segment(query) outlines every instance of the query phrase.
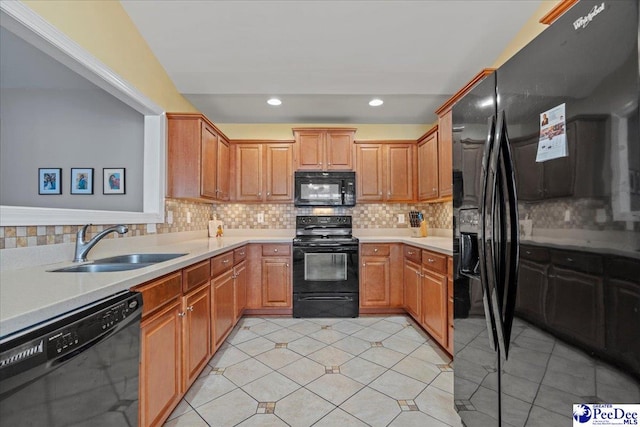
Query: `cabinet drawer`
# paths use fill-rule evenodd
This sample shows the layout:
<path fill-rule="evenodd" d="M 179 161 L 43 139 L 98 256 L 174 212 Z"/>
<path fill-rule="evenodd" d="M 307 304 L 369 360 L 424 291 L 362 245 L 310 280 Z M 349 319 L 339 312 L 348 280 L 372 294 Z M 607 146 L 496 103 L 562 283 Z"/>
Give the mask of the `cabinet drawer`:
<path fill-rule="evenodd" d="M 421 262 L 422 250 L 415 247 L 411 246 L 404 245 L 404 258 L 409 259 L 419 263 Z"/>
<path fill-rule="evenodd" d="M 603 273 L 603 265 L 602 258 L 600 255 L 569 251 L 559 250 L 551 250 L 551 257 L 552 263 L 556 266 L 561 266 L 576 271 L 600 275 Z"/>
<path fill-rule="evenodd" d="M 147 315 L 167 303 L 182 295 L 182 272 L 179 271 L 147 283 L 137 286 L 132 290 L 142 293 L 143 301 L 143 308 L 142 313 L 143 317 Z"/>
<path fill-rule="evenodd" d="M 447 274 L 447 256 L 424 250 L 422 252 L 422 264 L 427 268 L 432 271 L 438 272 L 443 274 Z"/>
<path fill-rule="evenodd" d="M 240 262 L 245 259 L 246 259 L 246 246 L 241 246 L 243 247 L 238 248 L 233 251 L 233 255 L 234 265 L 238 264 Z"/>
<path fill-rule="evenodd" d="M 196 264 L 188 267 L 183 270 L 183 292 L 186 293 L 190 290 L 195 288 L 200 285 L 208 282 L 210 275 L 210 265 L 209 260 Z"/>
<path fill-rule="evenodd" d="M 532 261 L 536 261 L 541 263 L 548 262 L 550 259 L 549 251 L 547 248 L 537 247 L 533 246 L 521 245 L 520 251 L 520 255 L 521 259 L 527 259 Z"/>
<path fill-rule="evenodd" d="M 291 253 L 289 244 L 262 244 L 262 256 L 287 256 Z"/>
<path fill-rule="evenodd" d="M 233 263 L 234 255 L 233 251 L 229 251 L 229 252 L 216 256 L 211 259 L 211 277 L 215 277 L 228 270 L 233 267 Z"/>
<path fill-rule="evenodd" d="M 361 244 L 361 256 L 390 256 L 390 245 L 386 244 Z"/>

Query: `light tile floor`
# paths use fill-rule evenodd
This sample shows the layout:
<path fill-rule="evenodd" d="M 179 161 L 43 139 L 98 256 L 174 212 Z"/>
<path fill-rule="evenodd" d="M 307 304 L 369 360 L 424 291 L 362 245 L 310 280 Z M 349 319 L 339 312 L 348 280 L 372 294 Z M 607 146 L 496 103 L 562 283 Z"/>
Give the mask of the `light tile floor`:
<path fill-rule="evenodd" d="M 192 427 L 209 426 L 222 427 L 239 426 L 348 427 L 355 426 L 434 427 L 461 426 L 460 419 L 454 409 L 453 396 L 453 373 L 448 356 L 417 326 L 406 316 L 371 317 L 346 319 L 243 318 L 191 388 L 167 421 L 165 427 L 184 426 Z"/>

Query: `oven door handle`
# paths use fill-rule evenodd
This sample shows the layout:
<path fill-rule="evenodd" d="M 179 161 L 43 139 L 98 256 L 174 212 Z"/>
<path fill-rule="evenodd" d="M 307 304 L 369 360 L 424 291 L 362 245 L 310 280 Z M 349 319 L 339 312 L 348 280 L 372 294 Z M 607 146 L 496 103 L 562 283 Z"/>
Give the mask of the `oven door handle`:
<path fill-rule="evenodd" d="M 353 301 L 354 297 L 344 296 L 312 296 L 308 297 L 302 297 L 297 299 L 300 301 L 320 301 L 318 300 L 325 301 Z"/>
<path fill-rule="evenodd" d="M 294 246 L 294 250 L 300 250 L 304 252 L 312 252 L 316 253 L 318 252 L 335 253 L 352 252 L 354 253 L 358 251 L 358 247 L 332 246 L 325 244 L 307 244 L 304 246 Z"/>

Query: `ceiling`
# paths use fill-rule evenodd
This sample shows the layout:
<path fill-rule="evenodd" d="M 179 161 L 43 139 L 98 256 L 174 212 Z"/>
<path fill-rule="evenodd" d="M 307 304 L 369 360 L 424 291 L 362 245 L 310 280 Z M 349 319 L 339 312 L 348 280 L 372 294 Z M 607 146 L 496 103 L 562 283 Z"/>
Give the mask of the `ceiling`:
<path fill-rule="evenodd" d="M 318 0 L 175 1 L 121 0 L 123 6 L 178 89 L 192 104 L 215 123 L 369 123 L 424 124 L 434 122 L 436 109 L 483 68 L 490 67 L 543 1 L 537 0 L 348 1 Z M 275 95 L 284 102 L 278 107 L 267 106 L 266 99 Z M 367 104 L 374 96 L 385 100 L 382 106 L 373 108 Z"/>

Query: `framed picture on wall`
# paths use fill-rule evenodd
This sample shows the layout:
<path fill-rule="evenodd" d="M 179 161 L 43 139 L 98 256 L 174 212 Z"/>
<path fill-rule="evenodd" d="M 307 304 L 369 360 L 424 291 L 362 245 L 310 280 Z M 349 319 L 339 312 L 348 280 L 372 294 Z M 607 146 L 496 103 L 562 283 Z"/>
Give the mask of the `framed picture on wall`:
<path fill-rule="evenodd" d="M 43 195 L 58 195 L 62 194 L 61 185 L 61 178 L 62 168 L 38 168 L 38 194 Z"/>
<path fill-rule="evenodd" d="M 125 168 L 103 168 L 103 194 L 125 194 Z"/>
<path fill-rule="evenodd" d="M 93 194 L 93 176 L 94 168 L 71 168 L 71 194 L 85 195 L 89 195 Z"/>

